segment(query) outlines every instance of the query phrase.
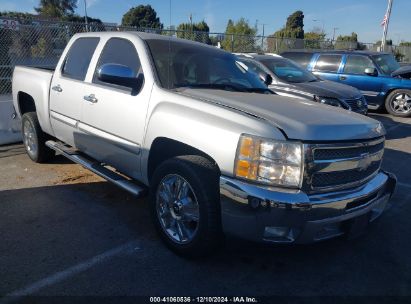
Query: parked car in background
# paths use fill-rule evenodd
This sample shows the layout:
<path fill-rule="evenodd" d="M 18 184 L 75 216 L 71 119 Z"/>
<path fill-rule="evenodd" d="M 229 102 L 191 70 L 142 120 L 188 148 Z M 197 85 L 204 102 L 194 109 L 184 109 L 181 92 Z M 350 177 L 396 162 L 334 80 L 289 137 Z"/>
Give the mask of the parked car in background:
<path fill-rule="evenodd" d="M 366 100 L 358 89 L 350 86 L 320 79 L 316 76 L 290 60 L 274 54 L 237 54 L 239 61 L 243 63 L 252 71 L 260 76 L 273 91 L 280 95 L 304 99 L 338 107 L 353 111 L 362 114 L 367 114 L 368 109 Z M 267 74 L 272 81 L 270 85 L 265 78 Z"/>
<path fill-rule="evenodd" d="M 366 98 L 370 109 L 378 109 L 383 107 L 391 114 L 397 116 L 407 117 L 411 116 L 411 66 L 405 66 L 401 67 L 392 54 L 367 51 L 323 51 L 319 52 L 305 51 L 286 51 L 281 55 L 298 63 L 320 77 L 329 80 L 350 85 L 359 89 Z"/>

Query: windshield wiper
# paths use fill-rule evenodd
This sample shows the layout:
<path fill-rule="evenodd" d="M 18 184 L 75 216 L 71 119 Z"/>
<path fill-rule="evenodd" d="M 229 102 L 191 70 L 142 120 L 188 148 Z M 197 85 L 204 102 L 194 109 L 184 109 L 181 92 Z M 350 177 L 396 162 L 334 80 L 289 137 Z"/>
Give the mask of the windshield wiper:
<path fill-rule="evenodd" d="M 251 88 L 247 88 L 243 86 L 231 84 L 226 83 L 228 84 L 178 84 L 173 87 L 178 88 L 187 88 L 214 89 L 225 90 L 229 89 L 230 91 L 243 92 L 254 93 L 275 94 L 273 91 L 267 88 L 259 88 L 255 87 Z"/>

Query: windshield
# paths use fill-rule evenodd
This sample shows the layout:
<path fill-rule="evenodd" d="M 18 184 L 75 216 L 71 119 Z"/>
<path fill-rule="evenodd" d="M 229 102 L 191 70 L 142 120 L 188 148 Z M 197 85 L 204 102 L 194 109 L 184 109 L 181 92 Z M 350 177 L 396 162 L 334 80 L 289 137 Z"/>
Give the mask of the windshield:
<path fill-rule="evenodd" d="M 384 73 L 389 75 L 395 71 L 396 70 L 400 68 L 400 66 L 393 55 L 389 54 L 385 54 L 381 55 L 377 55 L 373 56 L 373 58 L 375 62 L 380 68 Z"/>
<path fill-rule="evenodd" d="M 146 39 L 147 43 L 149 47 L 154 60 L 155 67 L 162 86 L 167 89 L 174 89 L 182 87 L 201 88 L 229 89 L 241 91 L 267 91 L 267 87 L 253 74 L 248 72 L 236 61 L 236 57 L 230 53 L 211 47 L 204 47 L 204 45 L 179 40 L 151 39 Z"/>
<path fill-rule="evenodd" d="M 287 59 L 262 59 L 261 62 L 273 73 L 280 79 L 286 82 L 294 83 L 298 83 L 311 82 L 318 81 L 318 78 L 308 71 L 302 68 L 297 64 Z"/>

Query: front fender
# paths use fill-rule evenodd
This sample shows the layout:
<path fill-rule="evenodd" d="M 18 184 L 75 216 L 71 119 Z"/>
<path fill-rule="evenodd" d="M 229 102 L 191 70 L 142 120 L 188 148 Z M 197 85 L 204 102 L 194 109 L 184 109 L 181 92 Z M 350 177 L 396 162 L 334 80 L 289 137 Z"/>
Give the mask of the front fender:
<path fill-rule="evenodd" d="M 411 80 L 407 79 L 397 78 L 390 78 L 389 81 L 385 82 L 383 86 L 383 89 L 387 96 L 391 91 L 392 91 L 396 89 L 406 89 L 411 90 Z"/>
<path fill-rule="evenodd" d="M 159 137 L 165 137 L 183 143 L 203 152 L 215 160 L 219 167 L 222 174 L 229 176 L 233 175 L 234 161 L 239 138 L 242 133 L 252 134 L 275 139 L 284 139 L 283 134 L 275 127 L 271 125 L 266 121 L 210 102 L 199 100 L 176 93 L 159 89 L 154 89 L 150 103 L 146 133 L 143 145 L 142 154 L 142 174 L 143 178 L 148 184 L 148 159 L 151 146 L 155 139 Z"/>

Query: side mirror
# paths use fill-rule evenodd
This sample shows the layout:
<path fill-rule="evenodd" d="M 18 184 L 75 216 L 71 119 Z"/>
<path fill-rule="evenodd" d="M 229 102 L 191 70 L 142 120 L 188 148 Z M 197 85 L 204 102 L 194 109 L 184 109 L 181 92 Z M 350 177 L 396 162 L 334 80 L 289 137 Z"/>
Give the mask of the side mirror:
<path fill-rule="evenodd" d="M 377 76 L 378 74 L 377 69 L 375 68 L 366 68 L 364 71 L 364 73 L 370 76 Z"/>
<path fill-rule="evenodd" d="M 119 64 L 113 64 L 109 63 L 103 65 L 99 67 L 97 76 L 100 81 L 112 84 L 128 87 L 133 89 L 137 89 L 141 86 L 142 82 L 142 74 L 138 75 L 138 77 L 134 74 L 133 70 L 126 66 Z"/>
<path fill-rule="evenodd" d="M 268 86 L 272 84 L 273 80 L 272 76 L 269 74 L 259 74 L 259 78 L 264 82 L 264 84 Z"/>

